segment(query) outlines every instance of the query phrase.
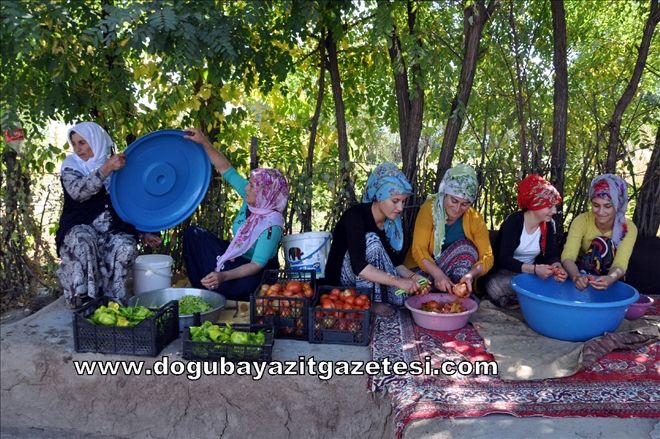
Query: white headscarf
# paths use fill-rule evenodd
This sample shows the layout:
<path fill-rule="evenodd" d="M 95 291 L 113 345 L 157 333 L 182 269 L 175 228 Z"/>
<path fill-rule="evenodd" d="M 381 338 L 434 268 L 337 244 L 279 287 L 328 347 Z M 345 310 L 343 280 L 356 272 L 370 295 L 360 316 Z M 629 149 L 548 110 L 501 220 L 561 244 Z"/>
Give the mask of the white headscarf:
<path fill-rule="evenodd" d="M 67 140 L 72 148 L 71 134 L 74 132 L 78 134 L 87 141 L 94 155 L 86 161 L 83 160 L 74 153 L 67 156 L 62 164 L 61 171 L 68 169 L 74 170 L 80 172 L 85 176 L 95 171 L 102 165 L 103 165 L 109 156 L 114 142 L 103 128 L 94 122 L 82 122 L 68 129 L 67 136 Z M 104 182 L 107 189 L 110 183 L 110 178 L 106 178 Z"/>

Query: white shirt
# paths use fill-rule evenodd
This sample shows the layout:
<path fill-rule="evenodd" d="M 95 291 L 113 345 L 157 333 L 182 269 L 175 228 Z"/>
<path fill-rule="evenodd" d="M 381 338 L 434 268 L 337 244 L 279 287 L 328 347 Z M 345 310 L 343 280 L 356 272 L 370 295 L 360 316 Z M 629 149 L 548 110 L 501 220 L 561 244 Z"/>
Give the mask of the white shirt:
<path fill-rule="evenodd" d="M 536 258 L 540 253 L 540 240 L 541 232 L 539 226 L 533 233 L 529 234 L 524 226 L 520 238 L 520 243 L 514 252 L 513 257 L 519 261 L 529 264 L 533 264 Z"/>

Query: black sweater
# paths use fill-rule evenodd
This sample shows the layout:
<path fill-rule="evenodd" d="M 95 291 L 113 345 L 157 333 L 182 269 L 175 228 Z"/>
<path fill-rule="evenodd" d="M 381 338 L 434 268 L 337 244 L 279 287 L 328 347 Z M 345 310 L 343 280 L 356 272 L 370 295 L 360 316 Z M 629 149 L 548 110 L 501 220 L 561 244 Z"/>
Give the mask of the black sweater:
<path fill-rule="evenodd" d="M 514 252 L 520 244 L 520 239 L 524 225 L 524 216 L 522 211 L 511 214 L 507 217 L 500 227 L 495 247 L 496 251 L 495 259 L 497 267 L 519 273 L 521 272 L 523 263 L 513 257 Z M 557 242 L 554 222 L 547 223 L 547 233 L 545 255 L 542 251 L 535 259 L 535 263 L 540 264 L 551 264 L 559 261 L 559 250 Z"/>
<path fill-rule="evenodd" d="M 390 244 L 385 233 L 377 227 L 371 210 L 372 202 L 355 205 L 345 211 L 334 229 L 332 243 L 325 270 L 325 282 L 330 285 L 339 285 L 344 256 L 348 250 L 352 269 L 357 276 L 368 264 L 366 257 L 366 243 L 365 234 L 371 232 L 376 233 L 395 267 L 401 264 L 403 260 L 405 244 L 400 252 L 395 251 Z"/>
<path fill-rule="evenodd" d="M 76 225 L 86 224 L 91 225 L 96 218 L 106 210 L 110 211 L 112 218 L 112 222 L 110 231 L 116 233 L 122 232 L 131 234 L 137 238 L 138 232 L 132 225 L 125 222 L 120 218 L 113 208 L 109 194 L 104 187 L 97 193 L 90 198 L 81 202 L 77 201 L 70 196 L 63 184 L 64 203 L 62 213 L 60 217 L 59 226 L 56 236 L 56 248 L 59 256 L 61 246 L 68 231 Z"/>

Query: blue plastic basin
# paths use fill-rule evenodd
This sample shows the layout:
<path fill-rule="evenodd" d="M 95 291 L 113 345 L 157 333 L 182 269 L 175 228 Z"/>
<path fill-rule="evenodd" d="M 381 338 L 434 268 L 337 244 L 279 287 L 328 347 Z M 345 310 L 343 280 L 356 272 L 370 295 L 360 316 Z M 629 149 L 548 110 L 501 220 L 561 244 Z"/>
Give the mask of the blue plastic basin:
<path fill-rule="evenodd" d="M 556 339 L 570 341 L 584 341 L 616 330 L 623 320 L 629 305 L 637 301 L 640 294 L 631 286 L 622 282 L 617 282 L 604 291 L 595 290 L 590 286 L 582 291 L 577 290 L 571 280 L 561 283 L 551 279 L 543 280 L 531 274 L 521 274 L 512 278 L 511 285 L 516 292 L 524 318 L 530 327 L 540 334 Z"/>

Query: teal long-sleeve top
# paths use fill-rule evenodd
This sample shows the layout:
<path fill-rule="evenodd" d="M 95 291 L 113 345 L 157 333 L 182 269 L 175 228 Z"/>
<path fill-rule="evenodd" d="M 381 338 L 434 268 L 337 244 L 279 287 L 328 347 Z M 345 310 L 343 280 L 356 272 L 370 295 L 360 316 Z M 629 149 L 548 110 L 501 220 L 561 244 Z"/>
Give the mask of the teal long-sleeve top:
<path fill-rule="evenodd" d="M 257 240 L 247 252 L 241 256 L 262 267 L 271 259 L 276 256 L 278 248 L 283 231 L 280 226 L 274 226 L 264 230 Z M 248 208 L 246 194 L 246 188 L 248 181 L 237 172 L 235 168 L 230 167 L 222 176 L 242 198 L 243 202 L 239 211 L 232 224 L 232 230 L 234 237 L 240 227 L 247 219 Z"/>

